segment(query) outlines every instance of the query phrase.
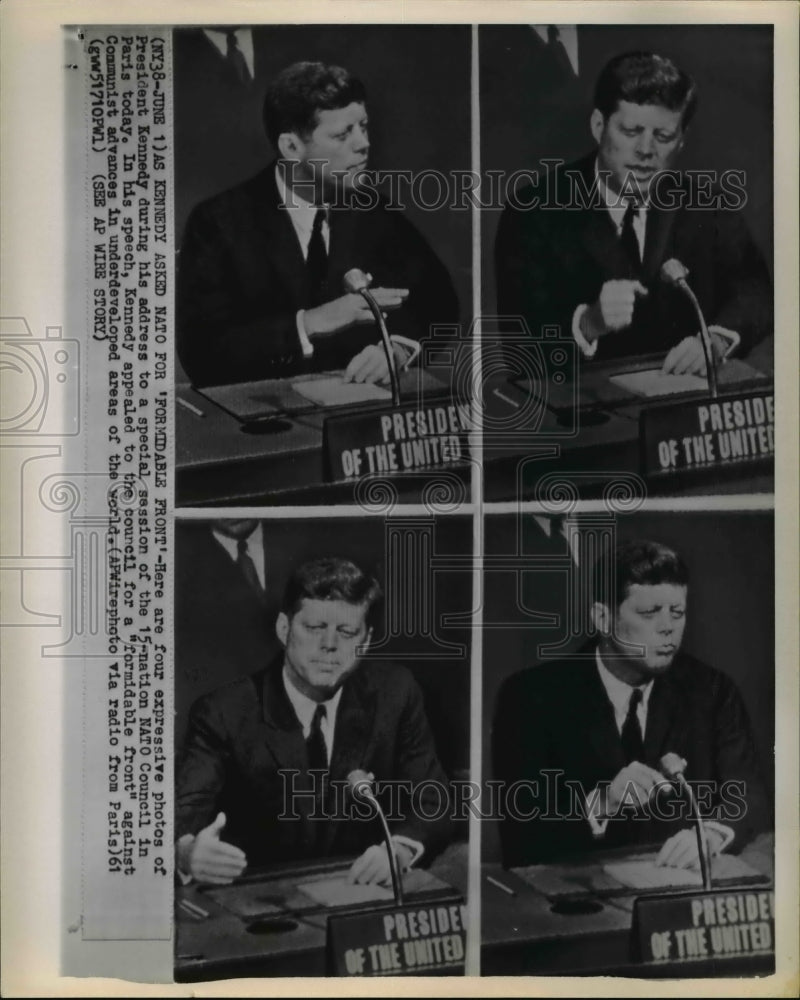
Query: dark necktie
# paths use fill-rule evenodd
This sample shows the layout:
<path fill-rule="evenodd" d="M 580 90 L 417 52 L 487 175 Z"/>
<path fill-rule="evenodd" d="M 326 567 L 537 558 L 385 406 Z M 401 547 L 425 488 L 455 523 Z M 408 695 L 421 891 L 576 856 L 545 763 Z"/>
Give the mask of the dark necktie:
<path fill-rule="evenodd" d="M 621 732 L 621 740 L 626 762 L 641 761 L 644 755 L 643 737 L 637 713 L 637 709 L 642 700 L 643 695 L 641 688 L 633 688 L 631 693 L 628 710 Z"/>
<path fill-rule="evenodd" d="M 634 220 L 637 214 L 637 206 L 633 200 L 629 200 L 623 219 L 620 235 L 621 244 L 634 270 L 635 275 L 639 273 L 641 265 L 641 257 L 638 239 L 634 227 Z"/>
<path fill-rule="evenodd" d="M 328 771 L 327 749 L 321 727 L 321 722 L 326 716 L 326 708 L 325 704 L 318 704 L 315 710 L 306 742 L 308 765 L 309 771 Z M 324 815 L 325 786 L 325 775 L 316 774 L 312 776 L 315 801 L 314 812 L 318 817 Z M 313 853 L 318 853 L 325 832 L 326 824 L 320 820 L 310 822 L 310 846 Z"/>
<path fill-rule="evenodd" d="M 260 582 L 254 562 L 248 551 L 248 543 L 246 539 L 239 539 L 237 543 L 237 553 L 238 551 L 237 563 L 245 579 L 258 597 L 263 598 L 265 594 Z"/>
<path fill-rule="evenodd" d="M 553 56 L 555 64 L 561 73 L 570 76 L 574 75 L 573 67 L 560 36 L 560 31 L 556 25 L 547 25 L 548 46 Z"/>
<path fill-rule="evenodd" d="M 227 45 L 226 60 L 235 78 L 242 84 L 249 84 L 251 78 L 249 69 L 245 58 L 239 46 L 235 31 L 231 30 L 226 32 Z"/>
<path fill-rule="evenodd" d="M 318 704 L 314 713 L 306 743 L 309 770 L 328 770 L 328 764 L 327 750 L 321 727 L 321 722 L 326 716 L 326 705 Z"/>
<path fill-rule="evenodd" d="M 307 252 L 306 265 L 310 301 L 312 306 L 321 304 L 324 300 L 323 296 L 328 262 L 328 257 L 322 230 L 322 226 L 326 216 L 325 208 L 318 208 L 315 216 Z"/>

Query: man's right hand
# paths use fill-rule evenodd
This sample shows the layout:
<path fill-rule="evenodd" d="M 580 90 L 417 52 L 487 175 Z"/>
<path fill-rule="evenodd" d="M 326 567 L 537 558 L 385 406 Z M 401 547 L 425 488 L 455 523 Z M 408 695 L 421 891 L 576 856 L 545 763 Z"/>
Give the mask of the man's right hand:
<path fill-rule="evenodd" d="M 669 785 L 663 774 L 640 762 L 634 761 L 620 770 L 611 783 L 605 795 L 604 814 L 613 817 L 621 805 L 627 810 L 633 807 L 638 814 L 644 811 L 656 786 Z"/>
<path fill-rule="evenodd" d="M 226 824 L 225 813 L 219 813 L 211 824 L 199 832 L 191 843 L 186 845 L 184 857 L 178 859 L 179 868 L 197 881 L 215 884 L 229 884 L 244 871 L 247 861 L 245 854 L 238 847 L 220 840 L 220 836 Z"/>
<path fill-rule="evenodd" d="M 606 334 L 628 327 L 632 323 L 634 307 L 637 297 L 648 296 L 648 291 L 639 281 L 623 279 L 625 280 L 610 280 L 604 283 L 597 301 L 587 309 L 582 318 L 582 331 L 586 339 L 591 342 Z"/>
<path fill-rule="evenodd" d="M 305 311 L 303 320 L 308 338 L 319 337 L 334 334 L 352 325 L 373 322 L 374 318 L 369 306 L 363 296 L 357 293 L 348 293 L 336 299 Z M 409 289 L 376 288 L 371 290 L 372 295 L 381 310 L 390 311 L 401 307 L 409 293 Z"/>

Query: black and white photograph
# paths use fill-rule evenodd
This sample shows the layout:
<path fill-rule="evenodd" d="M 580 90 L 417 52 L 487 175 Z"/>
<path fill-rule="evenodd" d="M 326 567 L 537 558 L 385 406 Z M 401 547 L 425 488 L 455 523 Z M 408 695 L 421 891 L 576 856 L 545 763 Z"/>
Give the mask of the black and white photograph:
<path fill-rule="evenodd" d="M 394 477 L 405 496 L 418 501 L 428 468 L 447 468 L 468 482 L 466 395 L 458 406 L 456 366 L 471 364 L 464 345 L 472 317 L 471 202 L 452 205 L 451 184 L 470 172 L 470 28 L 465 25 L 417 26 L 318 25 L 188 28 L 173 31 L 174 54 L 177 406 L 176 502 L 181 506 L 353 502 L 356 479 Z"/>
<path fill-rule="evenodd" d="M 487 515 L 485 543 L 486 608 L 484 617 L 483 752 L 488 822 L 482 823 L 482 975 L 602 975 L 660 977 L 765 975 L 774 969 L 774 708 L 776 661 L 772 590 L 774 525 L 771 511 L 565 513 Z M 658 930 L 651 922 L 659 907 L 670 914 Z"/>
<path fill-rule="evenodd" d="M 252 976 L 364 974 L 464 975 L 467 814 L 460 815 L 451 783 L 466 784 L 469 772 L 470 632 L 471 571 L 469 518 L 338 520 L 334 539 L 325 519 L 181 521 L 177 529 L 176 630 L 176 979 L 186 981 Z M 365 914 L 381 929 L 400 906 L 395 925 L 372 944 L 362 930 L 359 947 L 343 948 L 331 966 L 329 921 Z"/>
<path fill-rule="evenodd" d="M 772 25 L 516 25 L 480 27 L 481 174 L 492 181 L 482 211 L 482 314 L 495 322 L 483 332 L 485 381 L 491 384 L 485 430 L 486 499 L 538 498 L 537 489 L 549 473 L 570 475 L 584 497 L 602 497 L 608 474 L 625 471 L 646 481 L 649 494 L 771 493 L 774 448 L 773 345 L 773 33 Z"/>
<path fill-rule="evenodd" d="M 227 0 L 5 0 L 0 9 L 2 164 L 0 387 L 2 722 L 2 996 L 449 994 L 787 996 L 797 992 L 799 948 L 798 436 L 800 9 L 777 0 L 662 3 L 429 0 Z"/>

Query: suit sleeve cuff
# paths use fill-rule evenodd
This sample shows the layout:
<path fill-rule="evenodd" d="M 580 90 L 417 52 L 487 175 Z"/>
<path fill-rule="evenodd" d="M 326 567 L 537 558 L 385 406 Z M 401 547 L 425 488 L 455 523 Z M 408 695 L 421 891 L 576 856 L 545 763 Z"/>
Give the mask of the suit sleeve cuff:
<path fill-rule="evenodd" d="M 609 821 L 609 817 L 602 814 L 603 812 L 603 798 L 599 787 L 595 787 L 586 797 L 586 817 L 590 827 L 593 836 L 598 839 L 604 837 Z"/>
<path fill-rule="evenodd" d="M 187 872 L 182 864 L 182 860 L 185 859 L 186 853 L 196 837 L 192 834 L 185 834 L 176 841 L 175 859 L 176 858 L 175 868 L 176 874 L 182 885 L 189 885 L 193 880 L 192 876 Z"/>
<path fill-rule="evenodd" d="M 424 847 L 420 842 L 402 835 L 393 835 L 392 840 L 394 844 L 404 846 L 411 850 L 413 855 L 405 871 L 413 868 L 424 852 Z"/>
<path fill-rule="evenodd" d="M 392 335 L 390 339 L 393 345 L 397 345 L 401 347 L 405 350 L 407 355 L 399 366 L 402 371 L 406 371 L 419 355 L 421 348 L 420 344 L 412 339 L 397 335 Z"/>
<path fill-rule="evenodd" d="M 715 325 L 709 326 L 709 334 L 716 334 L 721 337 L 727 342 L 725 351 L 719 360 L 724 361 L 738 348 L 741 340 L 739 333 L 721 326 Z"/>
<path fill-rule="evenodd" d="M 296 324 L 298 337 L 304 358 L 310 358 L 314 353 L 314 347 L 310 340 L 305 327 L 304 318 L 305 310 L 299 310 L 296 315 Z"/>
<path fill-rule="evenodd" d="M 572 334 L 583 356 L 589 358 L 593 358 L 597 351 L 597 341 L 590 343 L 584 336 L 581 329 L 581 321 L 583 316 L 588 308 L 588 304 L 581 304 L 576 309 L 573 315 L 572 326 Z"/>

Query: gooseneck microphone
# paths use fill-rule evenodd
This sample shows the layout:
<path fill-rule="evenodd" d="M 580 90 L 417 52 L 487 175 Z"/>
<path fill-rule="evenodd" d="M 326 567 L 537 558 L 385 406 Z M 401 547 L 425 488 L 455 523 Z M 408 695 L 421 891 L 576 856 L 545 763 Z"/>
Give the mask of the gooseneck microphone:
<path fill-rule="evenodd" d="M 662 280 L 680 289 L 688 298 L 693 306 L 700 325 L 700 336 L 705 357 L 711 394 L 714 399 L 718 396 L 717 372 L 713 349 L 707 325 L 698 301 L 693 291 L 685 279 L 689 273 L 688 269 L 677 259 L 671 258 L 662 265 L 660 273 Z"/>
<path fill-rule="evenodd" d="M 355 267 L 346 272 L 343 279 L 345 290 L 351 293 L 361 294 L 369 306 L 380 329 L 383 348 L 386 356 L 390 377 L 393 405 L 398 408 L 400 404 L 399 381 L 394 354 L 382 312 L 375 299 L 369 290 L 371 278 L 361 270 Z"/>
<path fill-rule="evenodd" d="M 687 762 L 676 753 L 671 752 L 662 756 L 660 763 L 662 773 L 671 780 L 676 782 L 681 790 L 688 796 L 692 811 L 695 827 L 703 886 L 704 890 L 710 891 L 712 887 L 711 876 L 711 862 L 708 850 L 708 844 L 705 827 L 701 817 L 697 802 L 690 785 L 685 779 L 684 772 Z"/>
<path fill-rule="evenodd" d="M 396 905 L 403 906 L 403 889 L 394 846 L 385 815 L 373 791 L 372 781 L 374 776 L 362 770 L 358 769 L 349 773 L 347 778 L 352 794 L 356 799 L 369 803 L 375 810 L 381 822 L 384 840 L 388 855 L 392 884 Z"/>

